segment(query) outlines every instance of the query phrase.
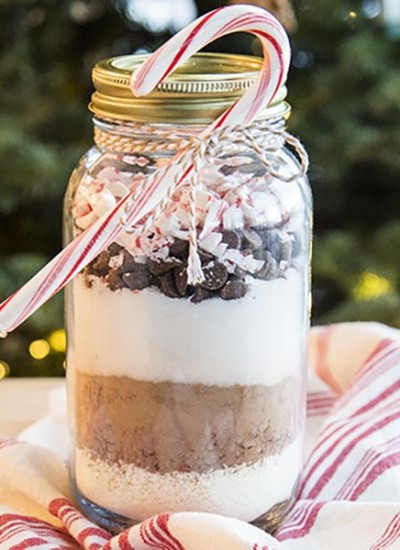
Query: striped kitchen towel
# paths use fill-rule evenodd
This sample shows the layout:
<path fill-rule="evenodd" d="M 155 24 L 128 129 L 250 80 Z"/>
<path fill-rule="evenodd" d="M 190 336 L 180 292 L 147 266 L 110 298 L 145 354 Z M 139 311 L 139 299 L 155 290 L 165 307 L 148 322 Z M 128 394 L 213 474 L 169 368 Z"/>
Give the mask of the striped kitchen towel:
<path fill-rule="evenodd" d="M 255 527 L 235 519 L 208 514 L 190 512 L 158 515 L 115 536 L 100 528 L 85 518 L 73 504 L 62 449 L 67 445 L 54 446 L 54 432 L 66 442 L 67 437 L 59 414 L 54 415 L 25 432 L 18 440 L 6 438 L 0 439 L 0 549 L 21 550 L 33 548 L 67 550 L 82 548 L 89 550 L 313 550 L 369 550 L 400 549 L 400 332 L 381 325 L 356 323 L 312 329 L 310 336 L 308 410 L 306 441 L 308 453 L 295 505 L 273 537 Z"/>

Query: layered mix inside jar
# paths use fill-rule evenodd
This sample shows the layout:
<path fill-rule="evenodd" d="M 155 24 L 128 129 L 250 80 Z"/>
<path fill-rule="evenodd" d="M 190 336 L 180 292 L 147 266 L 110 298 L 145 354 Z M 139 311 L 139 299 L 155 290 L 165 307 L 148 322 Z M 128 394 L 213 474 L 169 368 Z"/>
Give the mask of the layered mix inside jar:
<path fill-rule="evenodd" d="M 308 195 L 303 181 L 286 183 L 271 176 L 253 152 L 229 153 L 204 166 L 196 193 L 197 243 L 205 280 L 197 285 L 189 285 L 187 271 L 189 251 L 190 181 L 180 185 L 165 209 L 144 232 L 133 228 L 106 249 L 74 280 L 69 304 L 74 330 L 69 335 L 68 370 L 76 443 L 74 462 L 75 484 L 82 495 L 97 506 L 138 521 L 157 513 L 186 510 L 212 512 L 252 522 L 272 510 L 285 510 L 290 501 L 302 463 L 302 436 L 304 405 L 304 365 L 308 291 Z M 72 211 L 75 234 L 84 229 L 163 163 L 146 155 L 105 155 L 94 158 L 75 192 Z M 295 163 L 288 155 L 288 165 Z"/>

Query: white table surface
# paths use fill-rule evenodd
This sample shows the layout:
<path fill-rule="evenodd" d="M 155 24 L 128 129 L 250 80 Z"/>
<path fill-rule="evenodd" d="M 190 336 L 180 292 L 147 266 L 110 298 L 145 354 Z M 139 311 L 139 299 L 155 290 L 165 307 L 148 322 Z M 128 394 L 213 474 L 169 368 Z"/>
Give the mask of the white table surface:
<path fill-rule="evenodd" d="M 63 378 L 5 378 L 0 381 L 0 435 L 15 436 L 25 428 L 45 415 L 48 411 L 48 401 L 47 397 L 50 390 L 63 384 Z"/>

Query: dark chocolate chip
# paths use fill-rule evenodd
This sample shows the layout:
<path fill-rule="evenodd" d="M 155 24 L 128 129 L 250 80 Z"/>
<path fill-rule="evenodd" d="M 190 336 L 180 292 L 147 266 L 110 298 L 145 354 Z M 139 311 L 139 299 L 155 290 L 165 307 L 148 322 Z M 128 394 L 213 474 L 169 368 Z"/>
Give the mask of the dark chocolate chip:
<path fill-rule="evenodd" d="M 260 279 L 269 280 L 274 279 L 278 277 L 279 273 L 278 263 L 269 251 L 264 251 L 264 264 L 254 275 L 254 277 Z"/>
<path fill-rule="evenodd" d="M 121 276 L 126 286 L 128 286 L 133 290 L 138 290 L 144 288 L 151 285 L 151 275 L 147 266 L 147 264 L 135 262 L 132 257 L 127 257 L 124 250 L 124 261 L 121 267 L 116 270 Z M 122 276 L 126 274 L 130 274 L 131 276 L 125 278 Z"/>
<path fill-rule="evenodd" d="M 206 264 L 213 260 L 214 258 L 214 256 L 210 253 L 203 250 L 199 250 L 199 256 L 202 263 L 202 264 Z"/>
<path fill-rule="evenodd" d="M 110 254 L 110 256 L 115 256 L 119 254 L 122 251 L 123 247 L 117 243 L 115 242 L 113 242 L 108 248 L 108 250 Z"/>
<path fill-rule="evenodd" d="M 214 295 L 212 291 L 206 289 L 200 286 L 196 286 L 195 291 L 192 297 L 191 298 L 191 302 L 195 303 L 199 303 L 205 300 L 210 298 Z"/>
<path fill-rule="evenodd" d="M 122 274 L 121 278 L 124 283 L 128 287 L 132 290 L 142 290 L 147 287 L 151 285 L 150 273 L 145 271 L 139 271 L 135 272 L 129 272 Z"/>
<path fill-rule="evenodd" d="M 240 249 L 241 245 L 241 237 L 239 233 L 237 231 L 233 230 L 225 230 L 222 234 L 222 242 L 227 244 L 229 249 L 230 248 L 235 249 Z"/>
<path fill-rule="evenodd" d="M 222 299 L 227 300 L 232 300 L 241 298 L 245 296 L 246 292 L 246 286 L 243 281 L 237 279 L 233 279 L 228 281 L 220 290 L 219 294 Z"/>
<path fill-rule="evenodd" d="M 226 282 L 228 278 L 228 273 L 226 267 L 221 263 L 217 261 L 212 261 L 206 265 L 203 269 L 205 279 L 200 286 L 208 290 L 217 290 L 221 288 Z"/>
<path fill-rule="evenodd" d="M 163 260 L 148 260 L 148 268 L 152 274 L 158 276 L 163 275 L 170 271 L 181 264 L 181 260 L 175 258 L 171 258 L 165 261 Z"/>
<path fill-rule="evenodd" d="M 154 286 L 159 288 L 161 287 L 161 283 L 159 277 L 155 276 L 151 274 L 150 275 L 150 285 L 148 286 Z"/>
<path fill-rule="evenodd" d="M 123 260 L 122 264 L 118 269 L 118 273 L 122 274 L 128 272 L 134 272 L 135 270 L 146 268 L 145 264 L 140 264 L 135 261 L 133 257 L 128 251 L 124 249 L 123 254 Z"/>
<path fill-rule="evenodd" d="M 108 273 L 109 269 L 109 268 L 108 264 L 110 259 L 110 255 L 108 251 L 104 250 L 97 256 L 92 265 L 92 271 L 95 275 L 100 276 L 104 276 Z"/>
<path fill-rule="evenodd" d="M 188 257 L 189 249 L 189 245 L 188 241 L 185 241 L 181 239 L 175 239 L 173 243 L 170 245 L 169 252 L 170 256 L 181 259 L 182 260 L 186 259 Z"/>
<path fill-rule="evenodd" d="M 246 249 L 252 251 L 254 251 L 262 248 L 263 244 L 262 240 L 258 233 L 254 230 L 250 229 L 244 229 L 242 233 L 242 249 Z"/>
<path fill-rule="evenodd" d="M 159 277 L 161 285 L 161 291 L 167 296 L 172 298 L 176 298 L 179 297 L 179 294 L 176 286 L 175 279 L 173 272 L 170 271 L 164 275 L 162 275 Z"/>
<path fill-rule="evenodd" d="M 120 275 L 117 271 L 112 271 L 109 273 L 108 280 L 109 288 L 112 290 L 117 290 L 124 287 L 125 286 L 123 281 Z"/>
<path fill-rule="evenodd" d="M 187 268 L 186 266 L 182 266 L 174 269 L 175 284 L 179 294 L 182 296 L 186 296 L 188 289 L 188 283 Z"/>

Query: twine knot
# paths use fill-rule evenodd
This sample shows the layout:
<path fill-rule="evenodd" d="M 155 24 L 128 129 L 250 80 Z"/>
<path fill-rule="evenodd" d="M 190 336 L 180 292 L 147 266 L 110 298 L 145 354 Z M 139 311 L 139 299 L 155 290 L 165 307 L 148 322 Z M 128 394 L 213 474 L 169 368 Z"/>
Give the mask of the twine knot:
<path fill-rule="evenodd" d="M 186 137 L 182 139 L 181 147 L 177 143 L 177 147 L 185 156 L 190 155 L 193 168 L 185 179 L 189 181 L 189 192 L 188 231 L 189 251 L 187 271 L 188 285 L 200 285 L 205 279 L 199 254 L 199 250 L 197 230 L 197 219 L 196 196 L 201 177 L 201 171 L 209 159 L 216 158 L 224 153 L 231 152 L 239 153 L 250 149 L 256 153 L 258 159 L 266 168 L 269 175 L 282 181 L 291 182 L 305 176 L 309 165 L 308 155 L 300 141 L 285 130 L 283 121 L 264 121 L 250 126 L 237 125 L 225 127 L 218 129 L 207 135 Z M 154 224 L 161 214 L 166 209 L 178 187 L 178 182 L 183 183 L 181 171 L 177 170 L 176 175 L 165 197 L 161 200 L 153 211 L 139 226 L 131 226 L 127 219 L 130 206 L 142 192 L 146 182 L 140 186 L 125 206 L 120 217 L 120 223 L 126 233 L 134 233 L 139 237 L 151 231 Z M 299 170 L 289 175 L 284 174 L 275 169 L 277 157 L 284 148 L 285 144 L 289 145 L 295 152 L 299 160 Z"/>

